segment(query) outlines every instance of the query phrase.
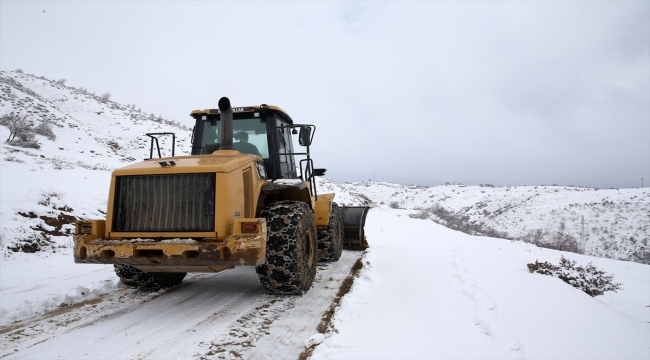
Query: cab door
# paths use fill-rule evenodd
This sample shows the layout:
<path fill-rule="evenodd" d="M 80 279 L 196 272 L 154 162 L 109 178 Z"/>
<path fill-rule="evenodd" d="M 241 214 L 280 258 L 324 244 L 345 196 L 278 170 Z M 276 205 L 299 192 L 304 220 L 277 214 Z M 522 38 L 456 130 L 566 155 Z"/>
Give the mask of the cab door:
<path fill-rule="evenodd" d="M 275 125 L 273 131 L 274 136 L 273 147 L 274 147 L 273 152 L 278 155 L 274 155 L 272 160 L 274 164 L 276 178 L 285 179 L 294 179 L 298 178 L 295 165 L 293 150 L 290 122 L 280 114 L 276 113 L 275 116 Z"/>

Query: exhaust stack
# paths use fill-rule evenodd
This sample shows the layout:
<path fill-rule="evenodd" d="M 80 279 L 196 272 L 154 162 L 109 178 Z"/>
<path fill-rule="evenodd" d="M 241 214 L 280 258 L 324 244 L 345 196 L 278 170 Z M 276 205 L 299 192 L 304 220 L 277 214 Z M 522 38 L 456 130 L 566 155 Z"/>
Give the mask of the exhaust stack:
<path fill-rule="evenodd" d="M 233 114 L 231 104 L 227 97 L 223 97 L 219 100 L 218 104 L 220 112 L 220 146 L 219 150 L 234 150 L 233 143 Z"/>

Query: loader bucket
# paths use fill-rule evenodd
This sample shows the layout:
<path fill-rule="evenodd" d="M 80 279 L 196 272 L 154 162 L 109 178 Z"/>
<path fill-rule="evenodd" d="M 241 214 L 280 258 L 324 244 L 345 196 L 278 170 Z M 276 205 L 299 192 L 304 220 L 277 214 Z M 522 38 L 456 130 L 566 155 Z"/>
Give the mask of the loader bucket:
<path fill-rule="evenodd" d="M 368 246 L 365 236 L 364 227 L 367 213 L 370 207 L 358 206 L 354 206 L 350 207 L 341 207 L 342 217 L 344 227 L 343 248 L 350 250 L 365 250 Z"/>

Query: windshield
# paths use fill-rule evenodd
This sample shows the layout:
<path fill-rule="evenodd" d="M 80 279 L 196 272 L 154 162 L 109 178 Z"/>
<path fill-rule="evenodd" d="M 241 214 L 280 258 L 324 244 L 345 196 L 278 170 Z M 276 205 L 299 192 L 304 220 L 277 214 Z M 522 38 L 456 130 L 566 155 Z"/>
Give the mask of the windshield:
<path fill-rule="evenodd" d="M 243 153 L 251 154 L 259 156 L 263 158 L 269 158 L 268 149 L 268 141 L 266 129 L 266 123 L 262 122 L 260 118 L 246 118 L 244 119 L 233 119 L 233 125 L 234 141 L 233 145 L 234 149 Z M 203 121 L 203 135 L 201 141 L 202 153 L 210 153 L 215 149 L 210 150 L 210 144 L 220 143 L 220 121 Z"/>

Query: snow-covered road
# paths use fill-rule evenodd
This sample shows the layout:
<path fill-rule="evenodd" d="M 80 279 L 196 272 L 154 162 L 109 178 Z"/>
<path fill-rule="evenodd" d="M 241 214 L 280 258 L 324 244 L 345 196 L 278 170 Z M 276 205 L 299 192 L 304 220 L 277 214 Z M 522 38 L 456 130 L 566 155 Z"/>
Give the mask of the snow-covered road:
<path fill-rule="evenodd" d="M 430 221 L 412 219 L 407 216 L 411 211 L 374 208 L 368 217 L 366 231 L 371 247 L 364 258 L 371 265 L 364 267 L 352 290 L 343 300 L 333 322 L 336 329 L 313 353 L 312 359 L 507 359 L 650 359 L 650 265 L 598 258 L 540 248 L 521 242 L 472 236 L 445 228 Z M 557 264 L 561 254 L 585 266 L 589 262 L 615 276 L 614 280 L 623 284 L 623 290 L 593 298 L 557 278 L 530 273 L 525 265 L 539 259 Z"/>
<path fill-rule="evenodd" d="M 17 359 L 176 359 L 193 357 L 210 358 L 247 356 L 258 347 L 258 340 L 263 343 L 261 354 L 270 358 L 297 358 L 304 349 L 304 341 L 314 335 L 323 314 L 331 304 L 341 283 L 362 253 L 346 251 L 336 264 L 320 264 L 315 286 L 304 297 L 265 295 L 253 267 L 236 268 L 217 274 L 190 274 L 181 285 L 169 290 L 151 294 L 124 288 L 80 305 L 67 308 L 0 329 L 2 344 L 0 358 Z M 91 266 L 78 266 L 78 268 L 88 270 Z M 78 282 L 83 285 L 83 276 Z"/>

